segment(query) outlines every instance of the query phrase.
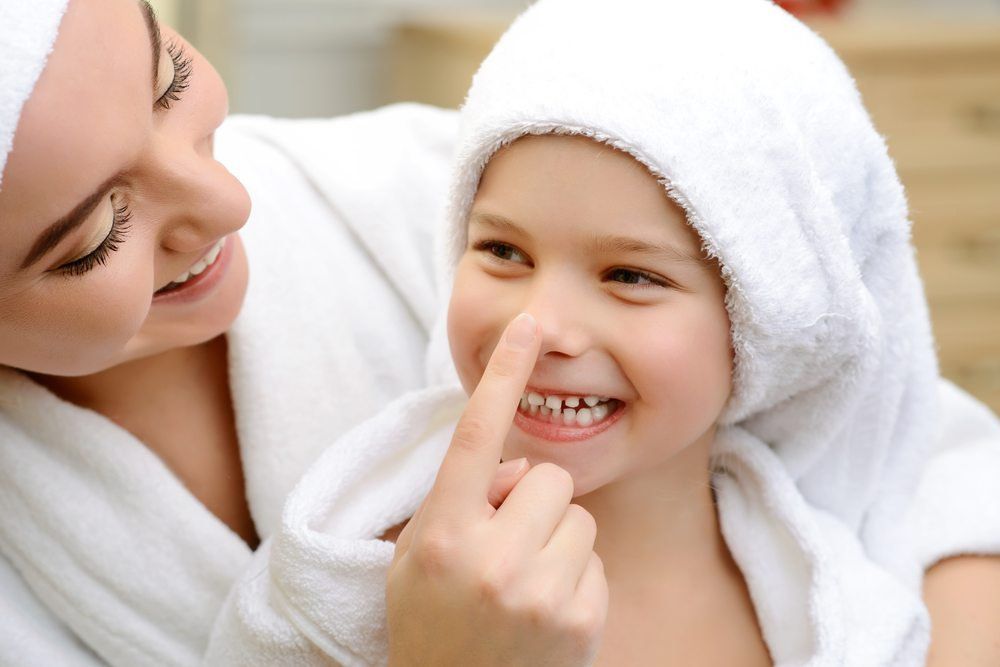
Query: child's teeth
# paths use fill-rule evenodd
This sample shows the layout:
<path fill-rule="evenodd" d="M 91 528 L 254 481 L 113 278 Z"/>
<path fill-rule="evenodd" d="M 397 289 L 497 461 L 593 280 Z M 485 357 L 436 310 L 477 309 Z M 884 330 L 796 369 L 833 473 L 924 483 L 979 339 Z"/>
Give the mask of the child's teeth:
<path fill-rule="evenodd" d="M 598 396 L 576 397 L 547 396 L 534 392 L 524 392 L 519 401 L 519 410 L 531 415 L 539 415 L 554 424 L 567 426 L 574 425 L 585 427 L 601 422 L 609 416 L 611 412 L 610 399 Z"/>

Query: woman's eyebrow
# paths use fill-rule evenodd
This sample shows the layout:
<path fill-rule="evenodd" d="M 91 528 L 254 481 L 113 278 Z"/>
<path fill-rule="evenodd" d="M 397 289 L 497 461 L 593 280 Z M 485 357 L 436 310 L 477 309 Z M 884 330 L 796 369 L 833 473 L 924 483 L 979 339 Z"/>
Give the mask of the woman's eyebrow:
<path fill-rule="evenodd" d="M 149 33 L 152 56 L 152 87 L 155 93 L 159 84 L 158 78 L 159 64 L 162 48 L 162 40 L 158 22 L 153 7 L 149 4 L 148 0 L 139 0 L 147 28 Z"/>
<path fill-rule="evenodd" d="M 108 196 L 116 180 L 120 179 L 120 174 L 116 174 L 103 183 L 92 193 L 65 215 L 47 227 L 27 253 L 19 269 L 23 271 L 36 263 L 53 249 L 60 244 L 63 239 L 82 224 L 104 198 Z M 158 79 L 159 63 L 162 47 L 161 34 L 154 10 L 147 0 L 139 0 L 138 4 L 142 11 L 149 38 L 152 57 L 152 87 L 154 94 L 159 84 Z"/>

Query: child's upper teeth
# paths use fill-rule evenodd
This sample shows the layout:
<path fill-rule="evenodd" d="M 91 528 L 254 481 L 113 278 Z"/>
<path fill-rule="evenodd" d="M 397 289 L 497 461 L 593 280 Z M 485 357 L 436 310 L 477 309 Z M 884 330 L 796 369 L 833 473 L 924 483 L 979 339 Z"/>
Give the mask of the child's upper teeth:
<path fill-rule="evenodd" d="M 545 395 L 535 392 L 524 392 L 519 402 L 519 409 L 523 412 L 533 415 L 540 415 L 558 424 L 587 426 L 602 421 L 610 414 L 609 398 L 591 395 L 583 397 L 577 396 Z"/>

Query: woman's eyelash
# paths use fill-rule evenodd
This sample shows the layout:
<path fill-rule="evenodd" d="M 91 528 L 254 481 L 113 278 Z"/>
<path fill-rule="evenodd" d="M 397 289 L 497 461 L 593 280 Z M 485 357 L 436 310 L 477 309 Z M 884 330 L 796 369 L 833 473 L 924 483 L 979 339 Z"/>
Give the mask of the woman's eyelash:
<path fill-rule="evenodd" d="M 132 214 L 125 203 L 114 207 L 112 226 L 108 234 L 98 247 L 86 256 L 59 267 L 58 271 L 68 276 L 80 276 L 90 271 L 98 265 L 105 265 L 111 253 L 117 251 L 132 227 L 128 224 Z"/>
<path fill-rule="evenodd" d="M 187 56 L 182 47 L 175 42 L 171 42 L 166 45 L 166 50 L 173 63 L 174 75 L 170 85 L 156 103 L 161 109 L 169 109 L 172 103 L 180 100 L 183 93 L 188 89 L 193 68 L 192 63 L 192 58 Z"/>

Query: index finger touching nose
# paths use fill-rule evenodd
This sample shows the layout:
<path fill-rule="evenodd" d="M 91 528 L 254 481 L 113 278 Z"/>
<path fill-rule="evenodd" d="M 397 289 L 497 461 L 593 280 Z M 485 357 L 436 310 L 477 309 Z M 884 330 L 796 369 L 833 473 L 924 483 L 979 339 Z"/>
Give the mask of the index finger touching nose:
<path fill-rule="evenodd" d="M 460 419 L 428 500 L 428 508 L 433 516 L 440 510 L 448 512 L 479 511 L 489 505 L 487 497 L 502 454 L 503 444 L 511 427 L 515 412 L 538 356 L 541 338 L 536 320 L 530 314 L 522 313 L 509 324 L 492 354 L 481 379 Z"/>

